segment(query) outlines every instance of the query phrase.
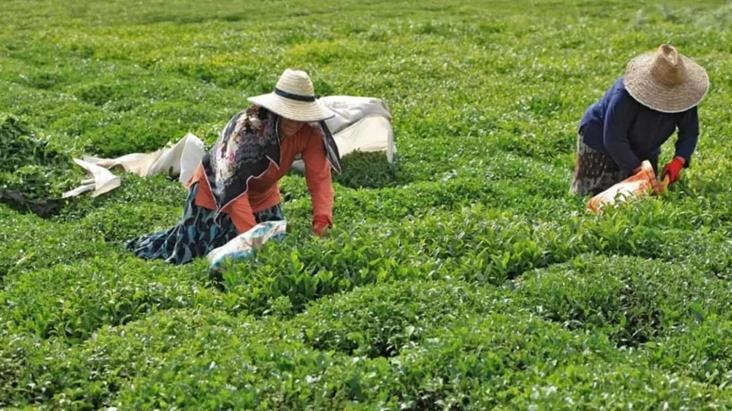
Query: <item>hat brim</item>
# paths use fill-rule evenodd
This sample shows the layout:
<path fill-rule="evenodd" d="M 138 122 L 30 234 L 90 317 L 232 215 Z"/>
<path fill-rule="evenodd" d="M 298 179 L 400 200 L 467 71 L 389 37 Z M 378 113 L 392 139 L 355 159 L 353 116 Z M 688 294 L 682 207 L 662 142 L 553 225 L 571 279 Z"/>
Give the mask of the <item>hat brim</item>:
<path fill-rule="evenodd" d="M 705 96 L 709 88 L 709 79 L 705 70 L 691 59 L 681 56 L 687 75 L 683 82 L 672 86 L 666 85 L 657 81 L 651 73 L 651 64 L 655 54 L 651 52 L 636 57 L 629 62 L 624 77 L 625 88 L 632 97 L 640 103 L 654 110 L 667 113 L 676 113 L 685 111 L 699 104 Z"/>
<path fill-rule="evenodd" d="M 278 95 L 274 93 L 270 93 L 247 98 L 249 102 L 265 108 L 285 118 L 297 121 L 308 122 L 315 122 L 324 120 L 334 117 L 335 113 L 328 109 L 323 102 L 317 100 L 310 102 L 293 100 Z"/>

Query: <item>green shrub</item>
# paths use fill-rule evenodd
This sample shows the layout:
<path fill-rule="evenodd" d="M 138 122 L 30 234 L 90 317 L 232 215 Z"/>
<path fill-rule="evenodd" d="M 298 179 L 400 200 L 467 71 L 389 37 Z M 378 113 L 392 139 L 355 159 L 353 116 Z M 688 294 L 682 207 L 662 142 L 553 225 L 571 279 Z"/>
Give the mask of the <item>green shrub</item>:
<path fill-rule="evenodd" d="M 727 387 L 732 376 L 732 322 L 728 319 L 729 315 L 726 312 L 724 316 L 711 315 L 701 320 L 699 324 L 693 324 L 688 327 L 682 328 L 677 332 L 649 344 L 645 356 L 652 367 L 691 377 L 697 381 L 718 386 L 723 389 Z"/>
<path fill-rule="evenodd" d="M 168 408 L 173 407 L 251 409 L 294 409 L 317 403 L 328 393 L 310 382 L 335 365 L 327 354 L 309 350 L 300 343 L 284 340 L 272 333 L 254 333 L 242 327 L 226 329 L 208 328 L 197 334 L 178 349 L 169 354 L 164 365 L 154 372 L 132 381 L 119 395 L 119 405 L 123 408 Z"/>
<path fill-rule="evenodd" d="M 528 298 L 527 302 L 543 317 L 558 322 L 571 329 L 587 327 L 602 330 L 621 346 L 642 344 L 685 324 L 694 322 L 708 310 L 715 310 L 707 304 L 722 294 L 716 281 L 680 265 L 632 257 L 598 257 L 586 256 L 575 258 L 571 263 L 555 266 L 528 274 L 516 281 L 516 292 Z"/>
<path fill-rule="evenodd" d="M 11 115 L 0 113 L 0 201 L 21 212 L 33 212 L 44 217 L 58 213 L 63 204 L 60 198 L 60 194 L 76 174 L 70 170 L 70 158 L 51 146 L 47 140 L 36 137 L 35 133 L 27 128 L 19 119 Z"/>
<path fill-rule="evenodd" d="M 93 198 L 86 193 L 69 201 L 56 218 L 62 221 L 71 222 L 83 221 L 88 214 L 90 223 L 98 214 L 114 214 L 114 210 L 127 215 L 123 222 L 118 218 L 116 223 L 120 225 L 120 229 L 126 231 L 122 226 L 139 224 L 141 222 L 134 220 L 149 221 L 142 217 L 146 214 L 159 214 L 161 223 L 180 217 L 187 193 L 187 189 L 182 185 L 164 175 L 158 175 L 145 178 L 127 173 L 120 173 L 121 183 L 120 187 L 112 191 Z M 107 231 L 111 231 L 115 224 L 111 222 L 104 222 Z M 166 208 L 170 214 L 163 217 Z M 115 173 L 120 172 L 115 169 Z M 149 206 L 150 210 L 145 209 Z"/>
<path fill-rule="evenodd" d="M 96 408 L 110 404 L 117 392 L 125 387 L 134 379 L 164 367 L 169 356 L 192 340 L 206 327 L 212 326 L 225 332 L 245 323 L 243 319 L 237 320 L 224 314 L 205 310 L 183 309 L 172 309 L 155 313 L 146 318 L 137 320 L 115 327 L 105 326 L 79 344 L 70 346 L 51 343 L 36 343 L 37 347 L 30 351 L 36 355 L 29 356 L 20 350 L 29 350 L 30 344 L 20 345 L 16 342 L 14 349 L 6 348 L 2 353 L 7 356 L 17 352 L 24 354 L 22 366 L 16 373 L 18 381 L 26 385 L 13 387 L 6 394 L 14 394 L 16 403 L 45 403 L 50 401 L 57 406 L 80 408 Z"/>
<path fill-rule="evenodd" d="M 269 244 L 259 251 L 254 258 L 230 266 L 223 274 L 223 287 L 228 291 L 236 309 L 255 314 L 261 314 L 268 310 L 273 302 L 283 296 L 288 298 L 295 313 L 301 311 L 307 303 L 323 296 L 350 290 L 361 285 L 391 282 L 406 279 L 425 279 L 425 272 L 429 272 L 431 262 L 416 258 L 411 265 L 401 264 L 405 256 L 416 256 L 416 244 L 409 244 L 381 227 L 368 225 L 352 226 L 348 231 L 335 229 L 327 238 L 321 239 L 311 236 L 308 224 L 298 232 L 290 232 L 282 243 Z"/>
<path fill-rule="evenodd" d="M 307 343 L 319 350 L 339 350 L 349 355 L 375 357 L 379 356 L 390 357 L 398 354 L 401 349 L 419 342 L 433 327 L 442 326 L 460 320 L 469 315 L 482 314 L 494 310 L 505 309 L 504 297 L 488 290 L 476 289 L 469 284 L 432 282 L 416 283 L 409 281 L 383 285 L 359 287 L 347 294 L 320 299 L 292 321 L 292 325 L 299 329 Z"/>
<path fill-rule="evenodd" d="M 19 214 L 0 203 L 0 214 L 3 222 L 0 226 L 0 279 L 11 272 L 21 273 L 54 266 L 58 264 L 67 263 L 105 253 L 109 250 L 100 237 L 94 232 L 83 232 L 76 226 L 72 224 L 55 223 L 32 214 Z"/>
<path fill-rule="evenodd" d="M 0 321 L 15 332 L 28 332 L 41 337 L 58 336 L 76 340 L 86 339 L 97 329 L 105 324 L 114 325 L 123 324 L 160 310 L 202 306 L 220 306 L 221 302 L 214 291 L 203 287 L 199 282 L 199 272 L 205 272 L 206 262 L 183 266 L 174 266 L 160 262 L 147 262 L 130 254 L 120 255 L 111 251 L 91 258 L 67 265 L 60 264 L 46 269 L 31 271 L 6 277 L 4 290 L 0 294 Z"/>
<path fill-rule="evenodd" d="M 190 407 L 195 408 L 299 409 L 308 406 L 319 408 L 340 408 L 350 403 L 368 401 L 384 401 L 389 392 L 382 392 L 385 378 L 391 374 L 387 362 L 339 357 L 312 350 L 295 340 L 288 338 L 280 322 L 258 322 L 248 317 L 234 317 L 207 310 L 174 309 L 154 314 L 147 318 L 117 327 L 105 327 L 81 344 L 67 349 L 49 348 L 44 353 L 45 359 L 36 358 L 25 370 L 24 375 L 34 387 L 44 387 L 43 391 L 21 391 L 29 404 L 52 404 L 63 407 L 96 408 L 107 406 L 134 408 Z"/>
<path fill-rule="evenodd" d="M 575 364 L 560 368 L 536 381 L 525 385 L 517 396 L 512 399 L 508 408 L 519 409 L 573 410 L 580 409 L 624 410 L 631 409 L 672 409 L 676 410 L 725 409 L 732 405 L 732 398 L 727 391 L 715 389 L 674 374 L 669 374 L 646 368 L 640 364 L 620 364 L 602 363 L 591 365 Z M 490 398 L 484 398 L 478 404 L 491 403 Z"/>
<path fill-rule="evenodd" d="M 527 221 L 508 212 L 502 212 L 478 205 L 449 213 L 432 213 L 421 218 L 414 224 L 414 237 L 421 240 L 423 252 L 442 262 L 440 275 L 461 278 L 467 281 L 485 282 L 498 285 L 527 271 L 534 268 L 565 260 L 585 249 L 583 238 L 571 232 L 578 226 L 576 221 L 567 221 L 562 225 L 552 222 Z"/>
<path fill-rule="evenodd" d="M 176 141 L 186 134 L 191 128 L 190 119 L 201 121 L 211 120 L 210 114 L 203 109 L 182 101 L 165 101 L 141 106 L 119 115 L 109 121 L 106 127 L 90 131 L 85 136 L 89 142 L 91 152 L 102 157 L 113 157 L 136 152 L 150 152 L 162 148 L 170 141 Z M 220 123 L 225 124 L 226 119 L 219 119 Z"/>
<path fill-rule="evenodd" d="M 37 137 L 35 132 L 29 129 L 28 125 L 24 123 L 16 117 L 12 115 L 4 113 L 0 113 L 0 156 L 0 171 L 7 172 L 12 172 L 23 166 L 36 163 L 48 166 L 56 166 L 65 164 L 69 159 L 64 155 L 50 145 L 48 140 Z"/>
<path fill-rule="evenodd" d="M 182 211 L 179 207 L 170 207 L 147 203 L 139 204 L 111 204 L 98 211 L 94 211 L 84 217 L 81 223 L 81 228 L 102 236 L 105 241 L 122 243 L 148 233 L 162 230 L 166 230 L 177 223 L 181 217 Z"/>
<path fill-rule="evenodd" d="M 558 325 L 547 322 L 527 314 L 506 314 L 497 312 L 484 316 L 473 317 L 446 329 L 437 329 L 426 335 L 422 343 L 412 348 L 403 350 L 393 361 L 398 383 L 396 390 L 402 409 L 451 409 L 456 408 L 489 409 L 509 402 L 520 393 L 520 388 L 534 381 L 541 381 L 543 377 L 569 365 L 580 365 L 587 362 L 596 363 L 609 356 L 610 346 L 602 334 L 592 335 L 588 334 L 578 335 L 563 331 Z"/>
<path fill-rule="evenodd" d="M 28 353 L 36 350 L 33 339 L 21 334 L 15 334 L 11 336 L 5 335 L 0 335 L 0 406 L 4 406 L 11 405 L 16 406 L 25 401 L 23 394 L 27 388 L 27 382 L 24 377 L 30 365 L 27 359 Z"/>

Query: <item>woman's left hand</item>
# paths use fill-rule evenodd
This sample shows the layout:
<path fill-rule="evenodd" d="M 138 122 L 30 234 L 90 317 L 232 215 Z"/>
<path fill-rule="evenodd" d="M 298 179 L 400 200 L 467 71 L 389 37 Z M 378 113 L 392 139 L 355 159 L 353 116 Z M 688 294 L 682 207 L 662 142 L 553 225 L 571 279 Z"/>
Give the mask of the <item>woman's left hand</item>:
<path fill-rule="evenodd" d="M 669 183 L 674 183 L 679 179 L 681 171 L 685 163 L 685 158 L 677 156 L 665 166 L 662 175 L 665 177 L 667 174 L 669 177 Z"/>

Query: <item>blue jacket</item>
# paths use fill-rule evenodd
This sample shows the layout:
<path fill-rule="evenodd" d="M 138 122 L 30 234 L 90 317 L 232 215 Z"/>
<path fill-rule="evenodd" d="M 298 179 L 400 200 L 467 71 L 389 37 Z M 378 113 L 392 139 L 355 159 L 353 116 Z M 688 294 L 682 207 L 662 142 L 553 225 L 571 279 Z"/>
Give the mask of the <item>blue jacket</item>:
<path fill-rule="evenodd" d="M 696 107 L 680 113 L 663 113 L 649 108 L 636 101 L 625 88 L 622 76 L 613 85 L 600 100 L 588 108 L 580 123 L 579 129 L 584 143 L 594 149 L 609 155 L 622 170 L 629 171 L 639 166 L 642 160 L 651 160 L 655 165 L 662 145 L 678 128 L 678 137 L 675 147 L 675 155 L 683 157 L 687 168 L 698 141 L 699 129 L 698 116 Z"/>

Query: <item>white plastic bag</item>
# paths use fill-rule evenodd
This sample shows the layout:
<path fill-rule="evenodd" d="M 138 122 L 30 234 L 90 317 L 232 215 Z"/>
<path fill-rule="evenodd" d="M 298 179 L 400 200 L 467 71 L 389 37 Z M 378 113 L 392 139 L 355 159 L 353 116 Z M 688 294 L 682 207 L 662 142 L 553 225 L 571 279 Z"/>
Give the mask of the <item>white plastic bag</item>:
<path fill-rule="evenodd" d="M 110 169 L 118 166 L 131 173 L 146 177 L 161 173 L 166 173 L 173 177 L 177 176 L 180 183 L 186 184 L 197 168 L 205 154 L 204 143 L 195 135 L 188 133 L 171 147 L 163 148 L 151 153 L 133 153 L 110 159 L 106 159 L 86 156 L 81 160 L 74 160 L 81 166 L 91 172 L 93 178 L 83 181 L 81 186 L 65 193 L 64 197 L 74 197 L 91 190 L 93 197 L 109 191 L 119 186 L 119 178 L 108 172 L 101 172 L 100 168 Z M 396 152 L 395 139 L 391 122 L 392 118 L 387 106 L 381 99 L 368 97 L 342 96 L 328 96 L 321 99 L 336 115 L 332 118 L 325 121 L 332 133 L 341 157 L 353 152 L 384 152 L 388 161 L 392 162 Z M 304 162 L 299 158 L 293 163 L 292 168 L 304 172 Z"/>
<path fill-rule="evenodd" d="M 222 246 L 214 249 L 208 253 L 207 257 L 211 270 L 219 270 L 226 260 L 230 260 L 235 261 L 249 258 L 265 243 L 271 239 L 280 240 L 283 238 L 286 232 L 286 220 L 280 220 L 278 221 L 270 221 L 259 223 L 246 232 L 239 235 Z"/>
<path fill-rule="evenodd" d="M 650 162 L 646 160 L 642 162 L 640 171 L 591 198 L 587 204 L 587 209 L 594 213 L 600 213 L 606 207 L 625 202 L 663 191 L 668 184 L 667 178 L 661 185 L 656 179 L 656 175 Z"/>
<path fill-rule="evenodd" d="M 113 174 L 108 170 L 93 163 L 77 159 L 72 159 L 75 163 L 86 170 L 93 177 L 82 180 L 81 185 L 76 188 L 63 193 L 62 198 L 74 197 L 88 191 L 92 191 L 92 198 L 110 191 L 118 187 L 121 183 L 121 179 Z"/>

